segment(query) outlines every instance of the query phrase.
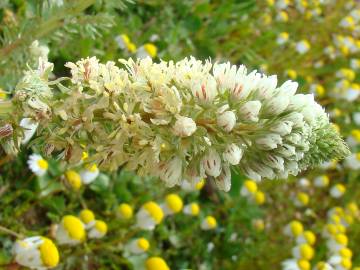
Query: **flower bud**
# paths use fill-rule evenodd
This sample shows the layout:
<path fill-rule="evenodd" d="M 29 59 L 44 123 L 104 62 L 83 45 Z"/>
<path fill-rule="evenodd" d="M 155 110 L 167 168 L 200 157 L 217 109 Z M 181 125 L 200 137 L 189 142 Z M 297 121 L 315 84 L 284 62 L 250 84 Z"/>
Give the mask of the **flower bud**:
<path fill-rule="evenodd" d="M 257 101 L 249 101 L 244 104 L 240 109 L 238 113 L 241 118 L 248 121 L 256 122 L 259 120 L 258 115 L 262 105 L 261 106 L 261 102 L 256 100 Z"/>
<path fill-rule="evenodd" d="M 277 145 L 282 143 L 282 138 L 277 134 L 268 134 L 267 136 L 256 139 L 256 143 L 258 147 L 262 149 L 267 150 L 275 149 L 277 146 Z"/>
<path fill-rule="evenodd" d="M 230 111 L 225 111 L 225 112 L 218 115 L 217 120 L 217 125 L 222 128 L 227 132 L 229 132 L 232 130 L 236 123 L 236 117 L 234 112 Z"/>
<path fill-rule="evenodd" d="M 173 128 L 175 135 L 182 137 L 186 137 L 190 136 L 195 132 L 197 128 L 196 124 L 192 118 L 180 116 L 177 119 Z"/>
<path fill-rule="evenodd" d="M 226 166 L 223 166 L 221 173 L 216 179 L 215 177 L 215 183 L 219 190 L 223 190 L 223 191 L 227 192 L 230 190 L 231 186 L 231 172 L 229 166 L 225 165 Z"/>
<path fill-rule="evenodd" d="M 206 174 L 210 176 L 216 177 L 220 175 L 221 171 L 221 159 L 219 154 L 213 149 L 211 149 L 208 153 L 203 159 L 202 162 L 205 169 Z"/>
<path fill-rule="evenodd" d="M 238 165 L 242 157 L 243 153 L 242 149 L 239 148 L 236 144 L 232 143 L 233 144 L 228 145 L 225 150 L 223 154 L 223 159 L 228 162 L 232 165 Z"/>

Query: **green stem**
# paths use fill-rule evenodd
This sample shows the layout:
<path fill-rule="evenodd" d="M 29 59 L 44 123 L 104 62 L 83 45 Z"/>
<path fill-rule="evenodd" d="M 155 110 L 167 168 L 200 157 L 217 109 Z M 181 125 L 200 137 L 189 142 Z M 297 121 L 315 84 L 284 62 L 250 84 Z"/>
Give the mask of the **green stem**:
<path fill-rule="evenodd" d="M 0 48 L 0 58 L 8 57 L 14 50 L 24 44 L 30 44 L 34 40 L 39 39 L 53 32 L 60 27 L 64 26 L 66 17 L 75 16 L 77 15 L 93 4 L 94 4 L 96 0 L 79 0 L 74 2 L 69 6 L 65 7 L 58 15 L 53 16 L 49 19 L 42 22 L 36 27 L 34 31 L 30 31 L 22 34 L 25 34 L 3 48 Z"/>
<path fill-rule="evenodd" d="M 14 236 L 17 238 L 22 239 L 23 237 L 23 235 L 17 233 L 5 227 L 0 225 L 0 232 Z"/>

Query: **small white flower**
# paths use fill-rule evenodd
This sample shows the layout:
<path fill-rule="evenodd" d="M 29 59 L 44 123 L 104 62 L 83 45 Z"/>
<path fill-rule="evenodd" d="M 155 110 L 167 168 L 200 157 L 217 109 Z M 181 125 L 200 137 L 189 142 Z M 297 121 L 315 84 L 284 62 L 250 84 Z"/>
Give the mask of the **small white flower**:
<path fill-rule="evenodd" d="M 57 248 L 51 240 L 45 237 L 39 236 L 35 236 L 33 237 L 29 237 L 22 240 L 16 241 L 13 247 L 12 252 L 14 255 L 16 263 L 23 266 L 33 269 L 42 270 L 49 269 L 53 268 L 57 266 L 59 261 L 59 253 Z"/>
<path fill-rule="evenodd" d="M 183 206 L 183 202 L 180 196 L 176 194 L 173 193 L 168 195 L 165 197 L 165 201 L 162 205 L 161 203 L 161 207 L 164 213 L 164 215 L 173 215 L 180 212 L 182 210 Z"/>
<path fill-rule="evenodd" d="M 232 165 L 238 165 L 242 157 L 243 153 L 242 149 L 235 144 L 233 143 L 229 145 L 228 145 L 224 151 L 223 154 L 223 159 Z"/>
<path fill-rule="evenodd" d="M 55 233 L 55 237 L 58 243 L 61 244 L 75 245 L 81 243 L 86 240 L 86 235 L 85 226 L 80 219 L 76 217 L 71 215 L 68 215 L 63 217 L 60 223 L 56 227 Z"/>
<path fill-rule="evenodd" d="M 319 176 L 314 179 L 314 186 L 317 187 L 327 187 L 329 184 L 330 180 L 328 176 L 326 175 L 321 175 L 323 176 Z"/>
<path fill-rule="evenodd" d="M 90 229 L 88 233 L 88 237 L 90 238 L 97 239 L 101 238 L 105 236 L 107 232 L 107 224 L 103 221 L 99 220 L 95 220 L 94 224 Z"/>
<path fill-rule="evenodd" d="M 346 190 L 345 186 L 341 184 L 337 184 L 335 185 L 330 189 L 330 193 L 331 197 L 335 198 L 339 198 L 342 197 Z"/>
<path fill-rule="evenodd" d="M 200 226 L 202 228 L 200 229 L 207 230 L 211 230 L 216 228 L 217 227 L 217 223 L 216 219 L 212 216 L 207 216 L 202 222 Z"/>
<path fill-rule="evenodd" d="M 131 253 L 136 254 L 140 254 L 145 252 L 149 249 L 150 245 L 149 241 L 147 239 L 143 238 L 133 239 L 128 245 L 127 248 Z"/>
<path fill-rule="evenodd" d="M 211 149 L 204 157 L 202 160 L 202 163 L 205 169 L 206 174 L 210 176 L 216 177 L 220 175 L 221 171 L 221 160 L 220 156 L 215 149 Z"/>
<path fill-rule="evenodd" d="M 156 203 L 152 201 L 151 201 L 144 204 L 137 213 L 136 216 L 136 227 L 140 228 L 144 230 L 153 230 L 163 219 L 164 218 L 164 214 L 162 208 Z"/>
<path fill-rule="evenodd" d="M 276 41 L 278 45 L 282 45 L 286 43 L 289 39 L 289 34 L 287 32 L 283 32 L 279 34 L 276 40 Z"/>
<path fill-rule="evenodd" d="M 42 156 L 34 153 L 35 154 L 30 155 L 29 159 L 27 162 L 29 167 L 32 172 L 38 176 L 43 176 L 46 172 L 48 168 L 48 163 L 44 158 L 43 160 Z"/>
<path fill-rule="evenodd" d="M 311 45 L 310 44 L 307 40 L 303 40 L 296 43 L 296 49 L 298 53 L 303 54 L 307 53 L 310 49 Z"/>
<path fill-rule="evenodd" d="M 199 215 L 200 209 L 199 205 L 196 203 L 192 203 L 185 205 L 183 210 L 184 214 L 188 215 L 195 216 Z"/>
<path fill-rule="evenodd" d="M 81 173 L 79 173 L 83 183 L 84 184 L 86 185 L 92 183 L 98 176 L 100 172 L 96 164 L 87 164 L 84 169 L 79 172 Z"/>
<path fill-rule="evenodd" d="M 175 135 L 182 137 L 186 137 L 190 136 L 195 132 L 197 128 L 196 124 L 193 119 L 188 117 L 178 116 L 173 128 Z"/>
<path fill-rule="evenodd" d="M 360 168 L 360 153 L 354 153 L 347 157 L 346 158 L 344 163 L 345 167 L 350 168 L 352 170 L 359 170 Z"/>
<path fill-rule="evenodd" d="M 230 111 L 225 111 L 217 116 L 217 125 L 222 128 L 227 132 L 230 132 L 234 127 L 236 123 L 236 117 L 234 112 Z"/>

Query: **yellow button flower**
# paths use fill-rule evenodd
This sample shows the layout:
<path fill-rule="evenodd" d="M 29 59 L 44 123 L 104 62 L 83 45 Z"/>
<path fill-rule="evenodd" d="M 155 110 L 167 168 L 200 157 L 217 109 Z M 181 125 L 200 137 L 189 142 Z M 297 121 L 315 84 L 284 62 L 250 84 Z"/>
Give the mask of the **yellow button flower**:
<path fill-rule="evenodd" d="M 146 270 L 170 270 L 170 269 L 166 263 L 162 258 L 158 257 L 151 257 L 147 259 L 145 263 L 146 267 Z"/>
<path fill-rule="evenodd" d="M 57 248 L 53 242 L 49 239 L 45 237 L 42 237 L 43 242 L 42 243 L 39 247 L 40 252 L 43 263 L 48 267 L 52 268 L 58 265 L 59 261 L 59 253 Z"/>
<path fill-rule="evenodd" d="M 173 214 L 177 213 L 181 211 L 183 207 L 183 203 L 181 198 L 176 194 L 170 194 L 165 197 L 165 201 L 164 212 L 167 214 Z"/>
<path fill-rule="evenodd" d="M 65 173 L 65 175 L 66 179 L 69 185 L 75 190 L 79 190 L 82 184 L 80 175 L 77 172 L 73 170 L 70 170 Z"/>
<path fill-rule="evenodd" d="M 255 202 L 259 205 L 261 205 L 265 203 L 266 197 L 265 199 L 265 194 L 261 191 L 257 191 L 254 196 Z"/>
<path fill-rule="evenodd" d="M 94 213 L 90 210 L 89 209 L 85 209 L 81 211 L 79 215 L 82 222 L 86 225 L 94 222 L 92 221 L 95 221 L 95 217 Z"/>
<path fill-rule="evenodd" d="M 118 210 L 118 214 L 119 214 L 121 218 L 126 219 L 131 219 L 133 215 L 133 211 L 132 207 L 128 204 L 127 203 L 123 203 L 119 205 L 117 209 Z"/>
<path fill-rule="evenodd" d="M 217 223 L 216 219 L 212 216 L 208 216 L 202 221 L 201 226 L 201 228 L 204 230 L 211 230 L 216 228 L 217 227 Z"/>

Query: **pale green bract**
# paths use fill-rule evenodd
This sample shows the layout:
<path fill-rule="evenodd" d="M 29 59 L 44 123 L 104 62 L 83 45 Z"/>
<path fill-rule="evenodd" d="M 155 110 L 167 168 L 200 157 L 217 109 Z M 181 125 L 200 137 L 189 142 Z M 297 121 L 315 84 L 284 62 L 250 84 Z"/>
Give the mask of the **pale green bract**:
<path fill-rule="evenodd" d="M 180 183 L 185 179 L 193 183 L 205 177 L 212 178 L 220 189 L 229 191 L 231 183 L 231 167 L 237 168 L 245 175 L 255 180 L 281 178 L 287 178 L 289 174 L 296 175 L 302 170 L 328 160 L 344 158 L 349 151 L 320 105 L 315 102 L 312 95 L 296 94 L 298 84 L 289 80 L 277 87 L 277 76 L 266 76 L 255 71 L 249 73 L 244 66 L 235 66 L 228 63 L 220 64 L 207 61 L 203 62 L 191 57 L 178 62 L 165 62 L 155 63 L 149 58 L 138 60 L 119 60 L 124 68 L 117 67 L 114 62 L 101 63 L 94 57 L 66 64 L 73 76 L 63 84 L 58 81 L 50 82 L 46 79 L 53 66 L 43 60 L 37 71 L 29 71 L 18 85 L 12 102 L 16 109 L 11 116 L 14 135 L 4 143 L 20 144 L 24 131 L 18 124 L 22 118 L 30 118 L 39 123 L 36 138 L 31 143 L 46 155 L 52 154 L 74 164 L 79 163 L 83 150 L 90 153 L 89 162 L 96 162 L 103 170 L 115 170 L 121 166 L 128 170 L 135 171 L 140 175 L 159 176 L 169 187 Z"/>

